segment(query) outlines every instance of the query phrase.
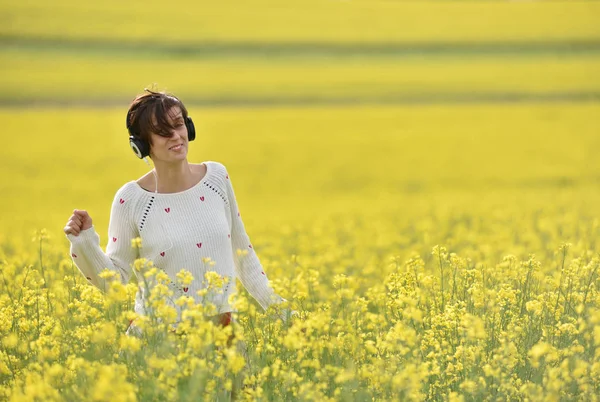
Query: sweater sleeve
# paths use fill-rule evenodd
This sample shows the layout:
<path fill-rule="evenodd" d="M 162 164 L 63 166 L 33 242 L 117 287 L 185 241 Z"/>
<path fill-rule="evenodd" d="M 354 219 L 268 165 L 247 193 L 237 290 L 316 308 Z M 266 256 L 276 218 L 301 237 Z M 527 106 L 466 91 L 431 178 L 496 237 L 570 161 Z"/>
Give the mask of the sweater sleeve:
<path fill-rule="evenodd" d="M 276 294 L 270 286 L 267 276 L 254 249 L 246 232 L 238 207 L 231 179 L 226 170 L 225 175 L 226 189 L 232 220 L 231 238 L 236 274 L 250 294 L 261 306 L 265 310 L 272 304 L 287 301 L 280 296 Z M 246 255 L 238 255 L 237 249 L 249 251 Z"/>
<path fill-rule="evenodd" d="M 129 217 L 129 204 L 121 196 L 121 189 L 115 196 L 112 204 L 108 232 L 108 242 L 105 253 L 100 247 L 100 237 L 96 232 L 94 226 L 80 232 L 78 236 L 71 234 L 66 235 L 71 244 L 71 256 L 75 264 L 85 277 L 95 286 L 103 290 L 104 280 L 98 276 L 105 267 L 119 274 L 120 281 L 125 285 L 129 280 L 132 273 L 131 265 L 137 257 L 137 250 L 131 246 L 131 240 L 138 236 L 137 229 Z"/>

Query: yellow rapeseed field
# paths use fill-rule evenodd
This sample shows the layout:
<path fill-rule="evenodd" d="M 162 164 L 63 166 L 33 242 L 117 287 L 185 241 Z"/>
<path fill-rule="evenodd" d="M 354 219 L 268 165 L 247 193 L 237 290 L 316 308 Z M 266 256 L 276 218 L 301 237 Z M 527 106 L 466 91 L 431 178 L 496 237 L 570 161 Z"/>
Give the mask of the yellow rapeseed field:
<path fill-rule="evenodd" d="M 12 401 L 195 401 L 202 400 L 287 401 L 598 401 L 600 397 L 600 70 L 600 3 L 584 1 L 318 1 L 290 4 L 267 0 L 224 2 L 95 2 L 13 2 L 0 5 L 0 122 L 0 399 Z M 117 189 L 151 169 L 130 152 L 124 121 L 129 99 L 152 82 L 181 96 L 196 124 L 197 138 L 190 145 L 189 162 L 219 161 L 228 168 L 249 236 L 275 291 L 289 302 L 263 311 L 238 281 L 233 324 L 222 329 L 207 318 L 215 313 L 210 304 L 197 305 L 184 296 L 176 301 L 185 310 L 182 321 L 173 332 L 174 310 L 164 303 L 169 278 L 145 259 L 132 261 L 132 281 L 120 284 L 108 270 L 100 287 L 91 286 L 73 263 L 63 228 L 74 209 L 87 209 L 105 248 L 111 201 Z M 184 268 L 173 280 L 183 285 L 204 280 L 206 293 L 219 292 L 224 283 L 217 274 L 195 279 Z M 138 316 L 132 311 L 137 288 L 152 283 L 149 316 Z M 144 329 L 142 336 L 125 335 L 133 319 Z M 284 321 L 277 317 L 287 306 L 300 313 Z M 144 238 L 136 238 L 130 247 L 144 247 Z"/>
<path fill-rule="evenodd" d="M 144 338 L 125 336 L 137 284 L 111 283 L 104 292 L 88 285 L 71 260 L 61 228 L 74 207 L 89 209 L 105 244 L 109 200 L 118 185 L 145 170 L 125 146 L 120 112 L 37 110 L 29 132 L 48 131 L 36 137 L 48 151 L 27 153 L 27 135 L 11 136 L 18 153 L 3 151 L 2 158 L 13 170 L 1 178 L 8 195 L 2 199 L 4 235 L 1 259 L 0 366 L 3 398 L 14 400 L 190 400 L 223 398 L 236 380 L 242 388 L 245 400 L 566 400 L 595 400 L 600 384 L 599 210 L 598 161 L 592 149 L 599 145 L 593 116 L 600 112 L 598 105 L 556 105 L 392 108 L 323 110 L 299 109 L 230 111 L 191 109 L 202 130 L 189 159 L 223 161 L 236 176 L 239 201 L 255 248 L 277 291 L 302 314 L 285 324 L 261 310 L 242 288 L 236 302 L 240 311 L 233 328 L 245 345 L 223 346 L 227 334 L 203 318 L 210 306 L 189 305 L 187 318 L 178 335 L 167 331 L 173 311 L 157 308 L 162 317 L 144 317 L 148 331 Z M 33 112 L 3 111 L 10 132 L 16 132 Z M 157 274 L 140 260 L 134 268 L 141 279 Z M 14 241 L 27 234 L 27 243 Z M 156 297 L 167 288 L 156 287 Z"/>

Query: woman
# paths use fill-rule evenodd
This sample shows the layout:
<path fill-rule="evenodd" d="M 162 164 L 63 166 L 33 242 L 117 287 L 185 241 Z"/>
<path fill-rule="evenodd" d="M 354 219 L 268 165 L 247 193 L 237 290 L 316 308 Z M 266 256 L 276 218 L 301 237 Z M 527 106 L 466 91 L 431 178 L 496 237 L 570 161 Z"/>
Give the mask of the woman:
<path fill-rule="evenodd" d="M 130 106 L 126 122 L 130 137 L 130 146 L 139 158 L 150 157 L 154 163 L 154 170 L 135 181 L 127 182 L 117 191 L 112 203 L 106 253 L 99 247 L 99 237 L 93 228 L 91 216 L 84 210 L 75 210 L 63 230 L 71 243 L 71 255 L 76 266 L 93 285 L 100 287 L 101 281 L 98 275 L 105 267 L 117 273 L 125 285 L 133 272 L 132 265 L 137 258 L 146 258 L 168 274 L 173 297 L 166 301 L 178 311 L 178 323 L 181 318 L 180 308 L 173 302 L 181 295 L 190 295 L 200 304 L 206 299 L 197 292 L 203 288 L 204 273 L 215 270 L 225 281 L 222 294 L 213 294 L 210 301 L 216 305 L 219 315 L 212 317 L 214 322 L 229 325 L 233 309 L 228 302 L 229 296 L 235 292 L 235 277 L 239 278 L 244 286 L 265 310 L 270 304 L 286 301 L 269 288 L 269 282 L 245 230 L 237 204 L 230 176 L 225 166 L 219 162 L 209 161 L 198 164 L 188 163 L 187 156 L 189 142 L 195 139 L 195 129 L 187 110 L 179 99 L 163 92 L 154 92 L 146 89 L 144 93 L 136 97 Z M 144 302 L 148 296 L 145 286 L 140 286 L 136 295 L 135 312 L 145 315 Z M 183 268 L 190 271 L 194 279 L 189 285 L 178 285 L 176 274 Z M 132 247 L 132 239 L 141 238 L 141 248 Z M 133 330 L 139 334 L 139 328 L 130 323 L 127 333 Z"/>

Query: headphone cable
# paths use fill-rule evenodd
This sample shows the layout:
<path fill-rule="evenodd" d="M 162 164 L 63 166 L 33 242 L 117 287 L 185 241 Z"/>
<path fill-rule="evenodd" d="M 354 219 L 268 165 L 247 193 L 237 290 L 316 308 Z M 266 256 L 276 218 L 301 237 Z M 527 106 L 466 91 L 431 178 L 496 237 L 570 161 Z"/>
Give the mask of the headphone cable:
<path fill-rule="evenodd" d="M 158 179 L 156 173 L 154 169 L 151 170 L 154 176 L 155 180 L 155 194 L 157 194 L 158 193 L 157 188 L 158 184 Z M 147 157 L 144 157 L 143 159 L 146 163 L 149 166 L 151 166 L 149 162 Z"/>
<path fill-rule="evenodd" d="M 159 223 L 163 231 L 162 232 L 163 234 L 167 234 L 167 236 L 169 239 L 170 246 L 165 250 L 163 251 L 167 251 L 169 250 L 173 247 L 173 243 L 170 236 L 166 233 L 168 233 L 165 229 L 163 224 L 160 220 Z M 153 170 L 152 168 L 152 172 L 154 176 L 155 180 L 155 194 L 158 194 L 157 188 L 158 186 L 158 180 L 157 175 L 154 168 Z M 149 158 L 145 157 L 142 159 L 150 166 L 151 166 L 147 159 Z"/>

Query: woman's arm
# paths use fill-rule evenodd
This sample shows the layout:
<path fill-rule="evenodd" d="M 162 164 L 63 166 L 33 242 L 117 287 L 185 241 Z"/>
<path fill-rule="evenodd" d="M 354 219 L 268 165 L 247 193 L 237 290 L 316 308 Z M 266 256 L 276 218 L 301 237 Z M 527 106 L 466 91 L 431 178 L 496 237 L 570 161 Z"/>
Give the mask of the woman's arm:
<path fill-rule="evenodd" d="M 138 232 L 130 217 L 129 204 L 123 194 L 123 187 L 116 194 L 112 203 L 108 233 L 108 242 L 105 253 L 100 247 L 100 237 L 96 232 L 94 226 L 80 232 L 78 236 L 71 234 L 66 235 L 71 243 L 70 252 L 74 263 L 86 278 L 94 285 L 104 291 L 104 280 L 97 275 L 106 268 L 118 274 L 120 280 L 124 285 L 128 282 L 133 271 L 131 265 L 137 257 L 137 250 L 131 246 L 131 239 L 138 237 Z"/>
<path fill-rule="evenodd" d="M 236 272 L 242 283 L 251 295 L 261 306 L 265 310 L 272 304 L 288 301 L 276 294 L 270 286 L 267 275 L 263 268 L 246 232 L 238 207 L 231 179 L 225 169 L 226 191 L 232 218 L 231 239 Z M 237 256 L 237 249 L 248 250 L 248 254 Z"/>

